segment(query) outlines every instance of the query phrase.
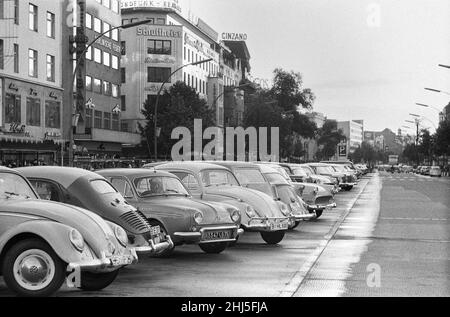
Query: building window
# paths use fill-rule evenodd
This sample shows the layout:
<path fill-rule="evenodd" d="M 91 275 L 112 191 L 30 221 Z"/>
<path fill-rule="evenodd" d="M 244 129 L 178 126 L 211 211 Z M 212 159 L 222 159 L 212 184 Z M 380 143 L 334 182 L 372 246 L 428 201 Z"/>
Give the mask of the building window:
<path fill-rule="evenodd" d="M 51 82 L 55 82 L 55 57 L 50 55 L 47 55 L 46 65 L 47 67 L 47 80 Z"/>
<path fill-rule="evenodd" d="M 126 111 L 126 97 L 127 96 L 123 95 L 121 97 L 121 111 L 124 112 Z"/>
<path fill-rule="evenodd" d="M 111 113 L 105 112 L 104 113 L 104 118 L 103 123 L 104 121 L 103 129 L 110 130 L 111 128 Z"/>
<path fill-rule="evenodd" d="M 86 80 L 85 78 L 86 84 L 85 82 L 86 86 L 86 90 L 88 91 L 92 91 L 93 87 L 92 78 L 91 76 L 86 76 Z"/>
<path fill-rule="evenodd" d="M 38 76 L 38 60 L 37 51 L 32 49 L 29 49 L 29 76 L 37 78 Z"/>
<path fill-rule="evenodd" d="M 4 40 L 2 39 L 0 39 L 0 69 L 4 69 L 4 53 L 5 55 L 4 50 L 5 52 L 4 47 Z"/>
<path fill-rule="evenodd" d="M 40 99 L 36 98 L 27 98 L 26 101 L 26 124 L 30 126 L 34 126 L 39 127 L 41 123 L 40 116 L 41 113 L 40 108 Z"/>
<path fill-rule="evenodd" d="M 96 110 L 94 113 L 94 128 L 101 129 L 102 127 L 102 112 Z"/>
<path fill-rule="evenodd" d="M 111 65 L 111 57 L 110 53 L 106 52 L 103 52 L 103 64 L 108 67 L 112 66 Z"/>
<path fill-rule="evenodd" d="M 19 25 L 19 0 L 14 0 L 14 24 Z"/>
<path fill-rule="evenodd" d="M 113 40 L 118 42 L 119 40 L 119 33 L 118 29 L 113 29 L 111 32 L 111 37 Z"/>
<path fill-rule="evenodd" d="M 117 98 L 119 97 L 119 86 L 115 84 L 111 84 L 111 87 L 112 97 Z"/>
<path fill-rule="evenodd" d="M 126 83 L 126 68 L 121 68 L 121 83 Z"/>
<path fill-rule="evenodd" d="M 45 104 L 45 124 L 46 128 L 50 128 L 59 129 L 61 126 L 61 119 L 60 102 L 54 101 L 46 101 Z"/>
<path fill-rule="evenodd" d="M 187 50 L 188 57 L 187 55 L 188 62 L 191 62 L 191 57 L 190 59 L 191 54 L 190 53 L 190 49 Z"/>
<path fill-rule="evenodd" d="M 30 3 L 29 6 L 29 29 L 33 31 L 38 31 L 38 8 L 37 6 Z"/>
<path fill-rule="evenodd" d="M 103 81 L 103 94 L 107 96 L 111 96 L 112 92 L 111 83 L 107 81 Z"/>
<path fill-rule="evenodd" d="M 117 131 L 119 131 L 119 114 L 112 114 L 112 130 Z"/>
<path fill-rule="evenodd" d="M 170 84 L 170 79 L 169 77 L 171 73 L 171 68 L 159 67 L 148 67 L 148 82 L 157 83 L 161 83 L 168 79 L 169 78 L 168 84 L 169 82 Z"/>
<path fill-rule="evenodd" d="M 111 0 L 111 8 L 113 12 L 118 14 L 120 11 L 119 4 L 119 0 Z"/>
<path fill-rule="evenodd" d="M 89 47 L 88 48 L 86 52 L 86 59 L 88 60 L 92 60 L 92 48 L 91 46 Z"/>
<path fill-rule="evenodd" d="M 93 85 L 93 91 L 96 93 L 101 94 L 102 92 L 102 81 L 100 79 L 94 78 Z"/>
<path fill-rule="evenodd" d="M 91 29 L 92 29 L 92 15 L 88 13 L 86 13 L 86 28 Z"/>
<path fill-rule="evenodd" d="M 18 44 L 14 44 L 13 46 L 14 52 L 14 73 L 19 73 L 19 46 Z"/>
<path fill-rule="evenodd" d="M 55 14 L 51 13 L 52 12 L 47 12 L 47 36 L 51 38 L 55 38 Z"/>
<path fill-rule="evenodd" d="M 6 93 L 5 98 L 5 123 L 21 123 L 21 97 L 20 95 L 10 94 L 11 93 Z"/>
<path fill-rule="evenodd" d="M 165 19 L 163 18 L 157 18 L 156 20 L 156 24 L 159 25 L 165 25 Z"/>
<path fill-rule="evenodd" d="M 102 33 L 102 25 L 101 20 L 95 17 L 94 20 L 94 31 L 98 33 Z"/>
<path fill-rule="evenodd" d="M 130 132 L 129 129 L 128 124 L 129 123 L 125 121 L 121 121 L 121 125 L 120 130 L 123 132 Z"/>
<path fill-rule="evenodd" d="M 86 109 L 86 128 L 92 128 L 92 122 L 93 114 L 93 110 L 91 109 Z"/>
<path fill-rule="evenodd" d="M 125 41 L 121 41 L 121 54 L 122 56 L 126 55 L 126 43 Z"/>
<path fill-rule="evenodd" d="M 96 48 L 94 48 L 94 61 L 97 63 L 101 64 L 102 62 L 102 51 L 100 49 Z"/>
<path fill-rule="evenodd" d="M 109 23 L 105 22 L 103 22 L 103 32 L 107 32 L 109 33 L 107 33 L 103 36 L 105 36 L 109 38 L 111 37 L 111 32 L 109 32 L 107 31 L 110 31 L 111 27 L 111 25 Z"/>
<path fill-rule="evenodd" d="M 109 0 L 103 0 L 102 2 L 104 6 L 110 9 L 111 7 L 111 1 Z"/>
<path fill-rule="evenodd" d="M 148 54 L 170 55 L 172 54 L 171 49 L 171 41 L 155 40 L 148 40 Z"/>
<path fill-rule="evenodd" d="M 119 68 L 119 58 L 117 56 L 113 55 L 112 56 L 111 65 L 113 69 L 118 70 Z"/>

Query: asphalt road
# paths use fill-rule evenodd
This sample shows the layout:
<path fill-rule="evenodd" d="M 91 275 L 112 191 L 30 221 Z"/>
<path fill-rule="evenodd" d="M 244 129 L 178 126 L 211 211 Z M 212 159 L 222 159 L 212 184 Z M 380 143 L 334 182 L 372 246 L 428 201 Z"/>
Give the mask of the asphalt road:
<path fill-rule="evenodd" d="M 167 259 L 140 258 L 140 264 L 125 268 L 111 286 L 100 292 L 85 292 L 64 288 L 56 296 L 100 296 L 169 297 L 173 296 L 190 297 L 216 296 L 225 297 L 328 296 L 373 296 L 450 295 L 448 279 L 449 275 L 449 240 L 450 179 L 433 179 L 409 175 L 373 174 L 364 178 L 352 191 L 339 193 L 336 198 L 338 207 L 324 214 L 319 220 L 302 223 L 297 229 L 288 233 L 279 246 L 267 246 L 257 233 L 245 233 L 236 247 L 230 248 L 220 255 L 206 255 L 196 246 L 179 246 L 172 257 Z M 4 283 L 0 277 L 0 296 L 11 296 Z"/>

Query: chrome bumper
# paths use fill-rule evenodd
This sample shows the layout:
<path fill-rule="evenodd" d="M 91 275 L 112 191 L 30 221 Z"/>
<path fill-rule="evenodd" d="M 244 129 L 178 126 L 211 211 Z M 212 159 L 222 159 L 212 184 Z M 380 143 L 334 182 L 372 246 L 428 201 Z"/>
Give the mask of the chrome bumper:
<path fill-rule="evenodd" d="M 272 229 L 272 228 L 271 224 L 276 223 L 289 227 L 292 226 L 292 218 L 290 217 L 283 218 L 269 217 L 256 217 L 249 220 L 248 224 L 242 224 L 242 225 L 246 230 L 251 231 L 272 231 L 289 230 L 287 229 Z M 256 222 L 261 222 L 259 223 L 254 223 Z"/>
<path fill-rule="evenodd" d="M 176 232 L 172 235 L 179 240 L 185 243 L 196 243 L 200 244 L 212 243 L 231 242 L 235 242 L 238 236 L 242 235 L 244 231 L 236 226 L 225 226 L 223 227 L 209 227 L 201 228 L 199 232 Z M 233 239 L 222 239 L 203 241 L 203 236 L 205 232 L 212 231 L 225 231 L 228 230 L 233 230 L 233 235 L 232 233 Z"/>
<path fill-rule="evenodd" d="M 136 252 L 140 255 L 145 255 L 149 254 L 149 255 L 161 253 L 163 251 L 168 249 L 172 249 L 174 246 L 174 244 L 170 236 L 166 236 L 167 240 L 167 241 L 162 242 L 158 243 L 154 243 L 152 239 L 148 241 L 149 245 L 147 246 L 135 247 Z"/>
<path fill-rule="evenodd" d="M 315 215 L 310 213 L 310 214 L 294 215 L 293 218 L 295 221 L 301 221 L 313 219 L 315 216 Z"/>

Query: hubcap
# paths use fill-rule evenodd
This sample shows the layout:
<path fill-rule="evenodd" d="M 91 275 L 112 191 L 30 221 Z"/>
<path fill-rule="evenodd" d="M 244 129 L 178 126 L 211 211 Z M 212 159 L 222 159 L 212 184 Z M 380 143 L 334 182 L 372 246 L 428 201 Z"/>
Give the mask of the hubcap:
<path fill-rule="evenodd" d="M 25 289 L 34 291 L 43 289 L 50 284 L 55 274 L 55 264 L 50 255 L 43 251 L 36 249 L 32 249 L 23 252 L 17 257 L 14 263 L 14 278 L 19 285 Z"/>

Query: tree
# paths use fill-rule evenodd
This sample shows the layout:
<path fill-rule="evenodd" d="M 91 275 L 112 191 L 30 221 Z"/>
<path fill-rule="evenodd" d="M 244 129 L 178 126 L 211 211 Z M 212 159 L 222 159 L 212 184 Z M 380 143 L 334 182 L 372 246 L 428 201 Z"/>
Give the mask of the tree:
<path fill-rule="evenodd" d="M 352 162 L 356 163 L 360 163 L 362 162 L 367 163 L 371 165 L 374 165 L 379 159 L 379 154 L 375 149 L 369 142 L 363 141 L 360 147 L 356 149 L 354 153 L 350 154 L 349 158 Z"/>
<path fill-rule="evenodd" d="M 434 136 L 436 154 L 439 156 L 446 156 L 450 155 L 450 122 L 447 120 L 443 120 L 440 124 Z"/>
<path fill-rule="evenodd" d="M 173 146 L 178 140 L 171 140 L 171 132 L 177 127 L 185 127 L 189 129 L 193 136 L 194 119 L 202 119 L 204 128 L 215 125 L 214 114 L 213 110 L 209 108 L 205 100 L 199 98 L 198 93 L 192 88 L 180 80 L 172 86 L 169 90 L 165 90 L 159 101 L 158 110 L 158 127 L 161 127 L 161 132 L 158 138 L 158 151 L 160 156 L 169 157 Z M 154 118 L 155 103 L 149 100 L 146 101 L 143 112 L 147 120 L 147 125 L 141 128 L 141 132 L 147 143 L 149 150 L 153 149 L 154 143 Z"/>
<path fill-rule="evenodd" d="M 345 140 L 345 137 L 341 130 L 338 130 L 337 125 L 337 121 L 333 120 L 327 120 L 324 124 L 322 128 L 318 130 L 317 134 L 318 136 L 318 141 L 319 149 L 315 157 L 319 160 L 328 160 L 336 154 L 337 146 L 341 141 Z"/>

